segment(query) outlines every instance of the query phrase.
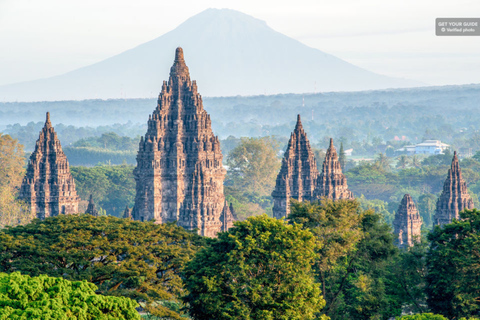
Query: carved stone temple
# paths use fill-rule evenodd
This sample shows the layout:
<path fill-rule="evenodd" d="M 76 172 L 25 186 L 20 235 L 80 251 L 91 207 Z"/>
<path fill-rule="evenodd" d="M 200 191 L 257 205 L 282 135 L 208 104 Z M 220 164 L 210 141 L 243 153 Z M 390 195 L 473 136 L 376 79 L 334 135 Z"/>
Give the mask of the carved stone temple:
<path fill-rule="evenodd" d="M 74 180 L 70 172 L 68 160 L 62 150 L 61 144 L 53 127 L 50 121 L 50 116 L 47 112 L 45 125 L 41 131 L 34 150 L 30 157 L 26 173 L 22 183 L 19 198 L 24 199 L 31 209 L 40 219 L 61 214 L 70 214 L 78 212 L 78 203 L 80 199 L 77 195 Z"/>
<path fill-rule="evenodd" d="M 444 183 L 443 190 L 439 199 L 438 199 L 434 216 L 434 225 L 441 225 L 450 223 L 454 218 L 459 220 L 459 213 L 465 209 L 473 209 L 474 205 L 473 201 L 468 193 L 466 183 L 463 179 L 456 152 L 454 152 L 451 167 L 448 172 L 447 178 Z"/>
<path fill-rule="evenodd" d="M 323 163 L 322 173 L 318 172 L 315 158 L 308 139 L 301 122 L 300 115 L 298 115 L 295 129 L 292 133 L 285 152 L 281 168 L 276 180 L 276 185 L 272 195 L 274 201 L 273 212 L 273 216 L 277 218 L 286 217 L 290 212 L 290 201 L 292 198 L 300 201 L 311 201 L 320 199 L 324 197 L 334 200 L 343 199 L 354 199 L 353 194 L 348 188 L 347 182 L 346 178 L 342 172 L 336 149 L 333 145 L 333 139 L 330 139 L 330 145 L 326 153 L 325 159 Z"/>
<path fill-rule="evenodd" d="M 317 183 L 317 179 L 319 175 L 314 154 L 311 149 L 310 144 L 301 122 L 300 115 L 298 115 L 296 126 L 290 137 L 282 162 L 281 169 L 277 177 L 275 188 L 272 194 L 274 201 L 273 212 L 273 216 L 277 218 L 286 217 L 290 212 L 290 199 L 293 198 L 300 201 L 313 201 L 314 193 Z"/>
<path fill-rule="evenodd" d="M 219 139 L 212 133 L 210 117 L 204 109 L 201 96 L 198 92 L 196 82 L 190 79 L 189 70 L 185 63 L 182 49 L 177 47 L 174 63 L 170 70 L 169 82 L 164 81 L 158 100 L 157 106 L 148 120 L 148 127 L 145 137 L 141 138 L 134 175 L 136 183 L 136 197 L 132 215 L 133 219 L 143 221 L 154 220 L 158 223 L 163 223 L 177 221 L 178 225 L 190 230 L 197 229 L 200 235 L 214 237 L 220 231 L 225 231 L 233 225 L 234 214 L 224 198 L 223 184 L 226 171 L 223 167 Z"/>
<path fill-rule="evenodd" d="M 395 243 L 398 247 L 403 248 L 413 246 L 414 242 L 420 240 L 421 235 L 421 231 L 422 221 L 414 202 L 412 198 L 409 194 L 405 194 L 395 215 L 394 223 L 393 224 L 394 228 L 394 232 L 396 236 Z"/>
<path fill-rule="evenodd" d="M 330 144 L 327 150 L 324 162 L 323 161 L 322 172 L 317 181 L 317 186 L 315 193 L 317 199 L 324 197 L 334 200 L 345 199 L 353 199 L 354 197 L 352 192 L 348 189 L 347 180 L 344 174 L 343 174 L 336 150 L 333 144 L 333 139 L 330 139 Z"/>
<path fill-rule="evenodd" d="M 93 199 L 93 195 L 90 195 L 89 202 L 86 210 L 85 213 L 97 217 L 99 216 L 98 210 L 96 209 L 96 205 L 94 203 Z"/>

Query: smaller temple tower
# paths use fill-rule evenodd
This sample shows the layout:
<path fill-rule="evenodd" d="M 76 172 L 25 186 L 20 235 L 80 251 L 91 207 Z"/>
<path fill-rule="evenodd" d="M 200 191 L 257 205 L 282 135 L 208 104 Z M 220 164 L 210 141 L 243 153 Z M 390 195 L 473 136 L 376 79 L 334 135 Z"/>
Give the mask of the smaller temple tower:
<path fill-rule="evenodd" d="M 60 142 L 50 120 L 50 116 L 47 111 L 45 124 L 39 135 L 34 151 L 31 155 L 28 164 L 26 174 L 23 180 L 19 197 L 28 203 L 31 209 L 40 219 L 61 214 L 70 214 L 78 212 L 78 203 L 80 199 L 77 195 L 74 180 L 70 172 L 68 160 L 63 152 Z"/>
<path fill-rule="evenodd" d="M 132 219 L 132 211 L 128 206 L 128 204 L 125 209 L 123 214 L 123 218 L 128 219 Z"/>
<path fill-rule="evenodd" d="M 343 199 L 353 199 L 354 197 L 352 192 L 348 189 L 347 180 L 344 174 L 343 174 L 336 150 L 333 144 L 333 139 L 330 139 L 330 144 L 326 154 L 325 160 L 324 160 L 321 174 L 317 181 L 317 189 L 314 191 L 317 199 L 324 197 L 334 200 Z"/>
<path fill-rule="evenodd" d="M 421 229 L 422 221 L 414 202 L 412 198 L 409 194 L 405 194 L 395 215 L 394 226 L 394 232 L 396 236 L 395 243 L 399 248 L 403 248 L 413 246 L 415 241 L 420 240 L 421 234 Z"/>
<path fill-rule="evenodd" d="M 447 178 L 444 183 L 443 190 L 439 199 L 438 199 L 434 216 L 434 225 L 441 225 L 450 223 L 454 218 L 459 219 L 459 213 L 465 209 L 473 209 L 474 205 L 473 201 L 468 193 L 466 183 L 463 179 L 456 152 L 454 152 L 451 167 L 448 172 Z"/>
<path fill-rule="evenodd" d="M 301 122 L 300 115 L 298 115 L 295 128 L 291 135 L 282 163 L 281 169 L 277 177 L 275 188 L 272 195 L 274 201 L 273 212 L 273 216 L 277 218 L 287 217 L 290 212 L 290 199 L 293 198 L 300 201 L 306 200 L 309 201 L 313 200 L 313 196 L 319 174 L 314 155 L 311 149 L 310 144 Z"/>
<path fill-rule="evenodd" d="M 98 210 L 97 210 L 93 200 L 93 195 L 91 194 L 89 199 L 89 203 L 85 212 L 87 214 L 89 214 L 93 216 L 98 217 Z"/>

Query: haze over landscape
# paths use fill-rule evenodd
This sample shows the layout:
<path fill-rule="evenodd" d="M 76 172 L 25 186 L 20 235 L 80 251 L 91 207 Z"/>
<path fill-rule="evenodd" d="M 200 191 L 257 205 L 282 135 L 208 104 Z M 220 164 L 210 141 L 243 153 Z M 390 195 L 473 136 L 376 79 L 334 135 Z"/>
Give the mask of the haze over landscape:
<path fill-rule="evenodd" d="M 180 0 L 167 2 L 148 0 L 0 0 L 0 287 L 0 319 L 236 320 L 480 320 L 480 195 L 480 43 L 475 36 L 435 36 L 436 17 L 464 17 L 480 10 L 480 2 L 473 0 L 362 0 L 275 0 Z M 480 26 L 480 18 L 469 18 L 467 33 Z"/>

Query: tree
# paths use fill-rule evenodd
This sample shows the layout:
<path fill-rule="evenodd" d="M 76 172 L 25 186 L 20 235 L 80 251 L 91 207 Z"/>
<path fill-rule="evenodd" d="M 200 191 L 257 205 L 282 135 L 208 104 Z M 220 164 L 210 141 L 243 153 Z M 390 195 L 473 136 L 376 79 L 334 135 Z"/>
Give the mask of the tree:
<path fill-rule="evenodd" d="M 277 156 L 277 151 L 278 143 L 273 138 L 267 137 L 261 138 L 242 138 L 239 144 L 228 154 L 227 163 L 229 167 L 225 183 L 225 194 L 229 202 L 234 202 L 237 216 L 241 219 L 244 219 L 251 215 L 256 215 L 267 212 L 271 213 L 271 209 L 273 205 L 271 194 L 275 186 L 276 177 L 280 167 L 280 160 Z"/>
<path fill-rule="evenodd" d="M 126 165 L 112 166 L 101 165 L 93 167 L 71 167 L 71 173 L 74 178 L 79 196 L 84 199 L 88 199 L 89 195 L 93 193 L 95 202 L 109 214 L 114 216 L 121 217 L 126 206 L 132 207 L 134 202 L 135 192 L 135 183 L 133 175 L 133 166 Z"/>
<path fill-rule="evenodd" d="M 392 289 L 386 285 L 392 262 L 397 252 L 396 248 L 393 244 L 393 235 L 389 226 L 383 222 L 381 216 L 371 210 L 363 211 L 358 201 L 344 200 L 337 201 L 325 200 L 321 204 L 292 203 L 290 219 L 295 223 L 302 223 L 303 227 L 309 229 L 316 237 L 316 246 L 317 256 L 315 265 L 315 270 L 320 283 L 325 287 L 324 294 L 326 301 L 326 306 L 322 313 L 334 320 L 339 319 L 378 319 L 395 315 L 400 313 L 401 308 Z"/>
<path fill-rule="evenodd" d="M 328 306 L 336 298 L 335 293 L 327 290 L 326 277 L 328 272 L 336 268 L 339 260 L 344 257 L 352 253 L 363 236 L 361 229 L 361 224 L 362 214 L 358 201 L 345 200 L 333 201 L 329 199 L 322 199 L 322 203 L 318 202 L 311 203 L 292 200 L 291 207 L 291 212 L 288 218 L 291 224 L 300 224 L 306 229 L 310 230 L 315 237 L 317 258 L 316 256 L 315 270 L 319 277 L 324 297 Z"/>
<path fill-rule="evenodd" d="M 428 237 L 431 245 L 427 255 L 427 285 L 428 305 L 433 312 L 441 314 L 450 319 L 478 315 L 480 308 L 480 256 L 478 250 L 480 246 L 480 210 L 475 209 L 464 211 L 460 213 L 461 220 L 454 220 L 449 224 L 435 227 Z"/>
<path fill-rule="evenodd" d="M 419 156 L 415 155 L 413 155 L 411 159 L 411 165 L 415 168 L 420 168 L 422 165 L 422 163 Z"/>
<path fill-rule="evenodd" d="M 384 153 L 378 153 L 377 158 L 375 162 L 375 166 L 376 164 L 379 168 L 380 169 L 386 172 L 390 171 L 391 169 L 391 165 L 390 167 L 391 162 L 391 158 L 390 160 Z"/>
<path fill-rule="evenodd" d="M 346 170 L 345 169 L 346 161 L 346 155 L 343 146 L 343 142 L 342 142 L 340 147 L 339 156 L 339 160 L 341 167 L 342 171 Z"/>
<path fill-rule="evenodd" d="M 419 197 L 417 205 L 418 209 L 423 221 L 422 228 L 429 230 L 433 227 L 433 217 L 436 207 L 437 198 L 435 195 L 431 194 L 427 193 L 429 194 L 424 194 Z"/>
<path fill-rule="evenodd" d="M 280 160 L 277 156 L 275 145 L 276 141 L 267 137 L 262 138 L 242 138 L 240 144 L 229 153 L 227 160 L 227 164 L 229 167 L 229 173 L 236 187 L 247 192 L 254 193 L 261 195 L 270 195 L 275 185 L 275 181 L 280 165 Z"/>
<path fill-rule="evenodd" d="M 24 154 L 23 147 L 17 140 L 13 139 L 8 135 L 2 135 L 0 132 L 0 228 L 29 222 L 34 217 L 34 213 L 31 212 L 23 202 L 17 200 L 18 191 L 20 187 L 24 173 Z"/>
<path fill-rule="evenodd" d="M 224 233 L 220 233 L 217 239 L 213 239 L 208 247 L 200 251 L 185 269 L 186 287 L 190 293 L 184 298 L 191 315 L 198 320 L 206 320 L 243 319 L 247 320 L 280 319 L 288 320 L 299 319 L 313 319 L 325 304 L 319 286 L 315 283 L 311 269 L 315 253 L 315 241 L 313 235 L 307 230 L 303 230 L 297 225 L 288 225 L 282 220 L 274 219 L 264 215 L 250 218 L 245 221 L 235 223 L 235 227 Z"/>
<path fill-rule="evenodd" d="M 408 166 L 409 162 L 408 156 L 404 155 L 400 155 L 400 158 L 399 156 L 398 161 L 396 167 L 399 168 L 404 169 Z"/>
<path fill-rule="evenodd" d="M 0 273 L 0 319 L 19 319 L 77 319 L 92 320 L 101 319 L 140 320 L 140 316 L 136 310 L 139 304 L 128 298 L 96 295 L 97 286 L 86 281 L 76 281 L 72 282 L 61 278 L 55 278 L 42 275 L 33 278 L 27 275 L 21 275 L 18 271 L 10 274 Z"/>
<path fill-rule="evenodd" d="M 425 293 L 427 269 L 426 264 L 426 255 L 428 248 L 428 243 L 423 237 L 421 242 L 415 242 L 413 246 L 401 251 L 399 255 L 392 264 L 392 271 L 389 282 L 393 287 L 399 299 L 402 303 L 402 308 L 404 313 L 421 313 L 427 311 L 426 300 L 427 298 Z"/>
<path fill-rule="evenodd" d="M 33 276 L 44 274 L 69 280 L 86 280 L 98 286 L 98 292 L 102 294 L 130 297 L 141 303 L 143 308 L 155 315 L 175 319 L 181 318 L 178 313 L 169 309 L 164 302 L 180 303 L 179 297 L 184 294 L 184 290 L 180 272 L 186 263 L 205 242 L 197 233 L 187 231 L 173 224 L 157 224 L 117 218 L 110 216 L 95 217 L 88 215 L 62 215 L 42 220 L 34 220 L 31 224 L 5 229 L 0 234 L 0 272 L 12 272 L 16 271 Z"/>

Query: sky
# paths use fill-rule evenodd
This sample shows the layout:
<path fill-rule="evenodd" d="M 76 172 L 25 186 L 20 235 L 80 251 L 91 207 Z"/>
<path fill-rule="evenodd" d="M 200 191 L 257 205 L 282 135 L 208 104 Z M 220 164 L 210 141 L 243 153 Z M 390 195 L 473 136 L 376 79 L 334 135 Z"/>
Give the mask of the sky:
<path fill-rule="evenodd" d="M 0 85 L 38 79 L 57 75 L 98 62 L 160 36 L 173 29 L 190 17 L 208 8 L 227 8 L 237 10 L 263 20 L 275 30 L 300 41 L 307 45 L 334 55 L 356 65 L 380 74 L 420 81 L 428 85 L 480 83 L 480 37 L 435 37 L 435 17 L 480 17 L 480 1 L 476 0 L 326 0 L 239 0 L 175 0 L 171 1 L 159 0 L 0 0 Z"/>

